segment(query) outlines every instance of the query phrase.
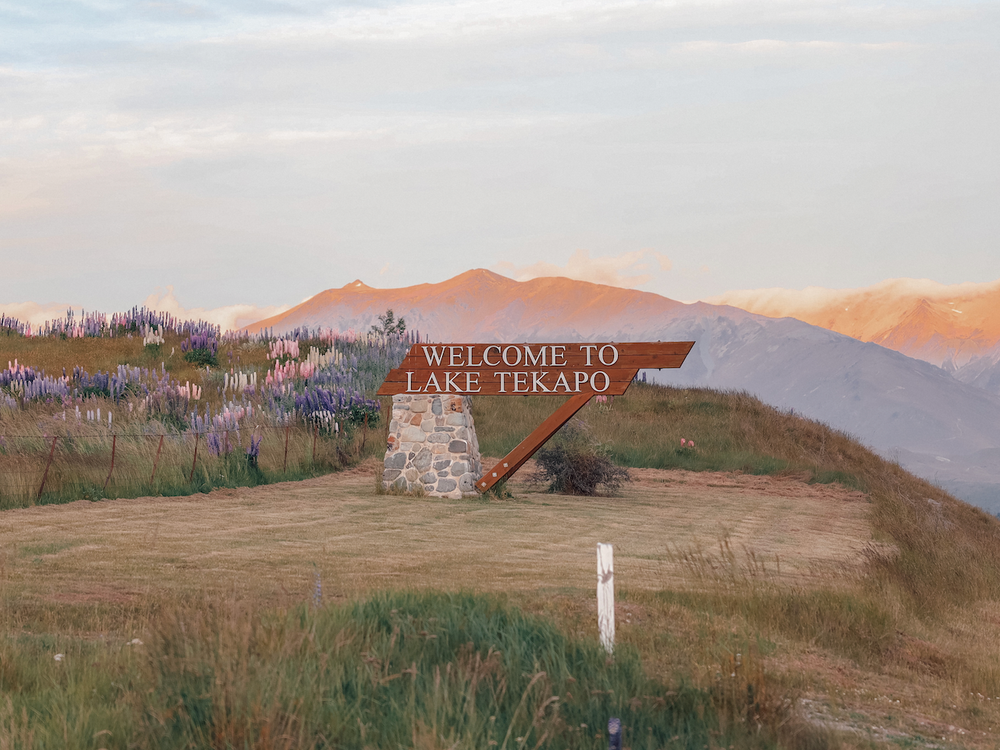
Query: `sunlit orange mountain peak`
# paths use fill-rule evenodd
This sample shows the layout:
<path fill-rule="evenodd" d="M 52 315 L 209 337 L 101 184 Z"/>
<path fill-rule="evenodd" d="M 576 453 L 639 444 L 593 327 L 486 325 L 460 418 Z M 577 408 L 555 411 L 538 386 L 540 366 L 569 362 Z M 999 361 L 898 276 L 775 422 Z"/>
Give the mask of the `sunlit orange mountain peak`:
<path fill-rule="evenodd" d="M 655 294 L 557 277 L 546 277 L 519 282 L 484 269 L 474 269 L 439 283 L 428 283 L 393 289 L 375 289 L 357 280 L 337 289 L 328 289 L 281 314 L 258 322 L 246 328 L 253 333 L 265 328 L 283 331 L 298 327 L 329 327 L 340 330 L 376 322 L 377 316 L 390 308 L 399 317 L 404 317 L 410 329 L 418 329 L 436 340 L 462 341 L 485 335 L 495 340 L 529 340 L 540 331 L 556 331 L 588 338 L 592 331 L 603 330 L 612 321 L 620 321 L 620 333 L 627 334 L 631 320 L 644 322 L 683 304 Z"/>
<path fill-rule="evenodd" d="M 928 280 L 892 279 L 866 288 L 837 290 L 813 287 L 802 290 L 772 289 L 734 291 L 705 300 L 714 304 L 725 304 L 770 317 L 791 317 L 866 341 L 876 343 L 948 369 L 961 368 L 980 357 L 993 355 L 1000 344 L 1000 282 L 945 285 Z"/>

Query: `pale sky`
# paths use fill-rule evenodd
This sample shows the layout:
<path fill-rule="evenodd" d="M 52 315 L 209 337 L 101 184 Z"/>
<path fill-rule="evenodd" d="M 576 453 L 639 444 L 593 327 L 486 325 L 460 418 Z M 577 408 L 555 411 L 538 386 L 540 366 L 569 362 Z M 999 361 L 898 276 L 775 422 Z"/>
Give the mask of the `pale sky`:
<path fill-rule="evenodd" d="M 1000 279 L 1000 4 L 993 2 L 898 2 L 495 0 L 404 2 L 169 2 L 0 0 L 0 303 L 63 303 L 114 311 L 172 291 L 186 307 L 287 305 L 357 278 L 379 288 L 440 281 L 473 267 L 487 267 L 517 278 L 559 274 L 641 288 L 686 301 L 756 287 L 858 287 L 895 277 L 928 278 L 946 284 Z"/>

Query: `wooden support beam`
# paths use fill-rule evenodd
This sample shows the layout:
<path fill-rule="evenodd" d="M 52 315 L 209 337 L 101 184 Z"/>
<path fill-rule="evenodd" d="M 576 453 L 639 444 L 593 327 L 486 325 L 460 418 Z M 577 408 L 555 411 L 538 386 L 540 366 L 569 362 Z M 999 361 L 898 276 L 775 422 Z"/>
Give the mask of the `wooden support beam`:
<path fill-rule="evenodd" d="M 550 438 L 590 400 L 592 393 L 582 393 L 572 396 L 510 452 L 478 481 L 476 487 L 482 494 L 512 474 L 519 468 Z"/>

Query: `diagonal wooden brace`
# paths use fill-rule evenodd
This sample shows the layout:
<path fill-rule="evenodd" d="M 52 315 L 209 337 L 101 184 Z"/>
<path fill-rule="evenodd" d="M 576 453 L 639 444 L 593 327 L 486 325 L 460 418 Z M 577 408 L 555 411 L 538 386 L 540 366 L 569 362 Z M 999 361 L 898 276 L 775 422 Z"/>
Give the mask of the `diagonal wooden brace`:
<path fill-rule="evenodd" d="M 486 492 L 499 482 L 507 478 L 519 468 L 550 438 L 590 400 L 592 393 L 581 393 L 571 397 L 490 470 L 477 482 L 476 487 L 480 493 Z"/>

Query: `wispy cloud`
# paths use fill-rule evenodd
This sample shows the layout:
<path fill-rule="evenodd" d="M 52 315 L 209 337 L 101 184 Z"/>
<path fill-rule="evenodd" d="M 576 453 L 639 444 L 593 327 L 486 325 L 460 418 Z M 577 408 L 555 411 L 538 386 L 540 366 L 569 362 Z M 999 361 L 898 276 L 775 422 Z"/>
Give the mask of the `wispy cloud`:
<path fill-rule="evenodd" d="M 285 311 L 290 306 L 258 306 L 250 304 L 239 304 L 213 308 L 193 307 L 189 308 L 182 305 L 176 297 L 173 286 L 167 286 L 165 291 L 158 289 L 148 296 L 143 304 L 149 309 L 168 313 L 182 320 L 203 320 L 220 326 L 223 331 L 234 330 Z M 82 309 L 79 305 L 61 304 L 41 304 L 33 302 L 0 303 L 0 313 L 37 326 L 43 325 L 47 321 L 65 318 L 68 308 L 78 312 Z M 114 311 L 103 308 L 100 312 L 109 313 Z"/>
<path fill-rule="evenodd" d="M 216 308 L 184 307 L 176 298 L 173 286 L 168 285 L 165 291 L 157 290 L 146 298 L 144 305 L 150 309 L 169 313 L 180 319 L 204 320 L 220 326 L 223 331 L 235 330 L 250 324 L 276 315 L 289 309 L 289 305 L 273 306 L 259 306 L 247 304 L 230 305 Z"/>
<path fill-rule="evenodd" d="M 589 250 L 577 249 L 564 266 L 543 261 L 519 267 L 509 262 L 502 262 L 490 269 L 520 282 L 542 277 L 561 277 L 625 288 L 636 288 L 647 284 L 660 274 L 671 269 L 672 263 L 666 255 L 647 249 L 623 253 L 617 256 L 590 257 Z"/>
<path fill-rule="evenodd" d="M 0 303 L 0 313 L 35 326 L 43 325 L 46 321 L 64 318 L 70 305 L 66 304 L 40 304 L 32 302 L 24 302 L 22 303 Z"/>

